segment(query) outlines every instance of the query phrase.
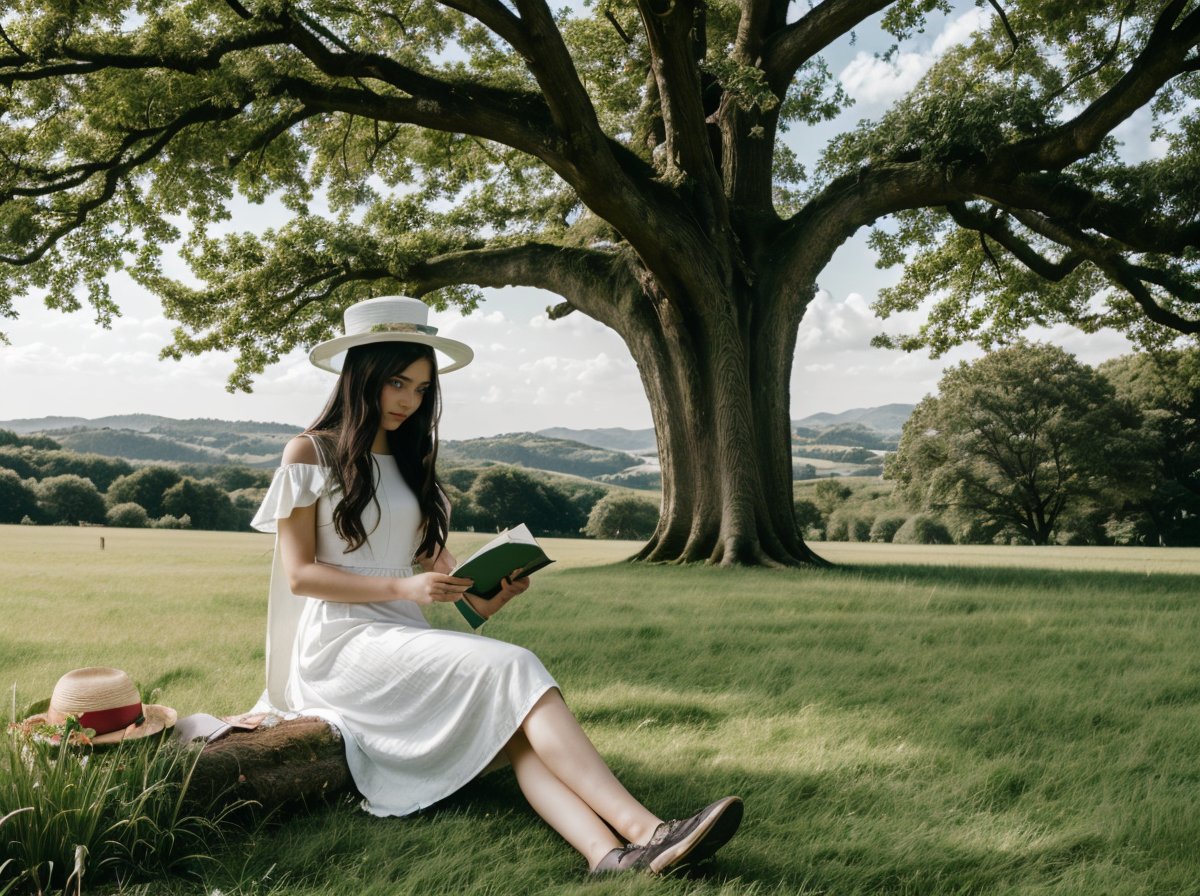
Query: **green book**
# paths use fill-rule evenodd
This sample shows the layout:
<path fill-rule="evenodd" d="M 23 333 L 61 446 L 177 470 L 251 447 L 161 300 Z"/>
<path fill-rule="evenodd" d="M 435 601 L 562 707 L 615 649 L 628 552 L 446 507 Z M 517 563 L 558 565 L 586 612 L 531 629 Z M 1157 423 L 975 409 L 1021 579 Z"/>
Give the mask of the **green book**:
<path fill-rule="evenodd" d="M 469 592 L 482 598 L 491 599 L 501 590 L 501 580 L 511 574 L 513 578 L 523 578 L 555 561 L 550 559 L 524 523 L 504 532 L 475 552 L 450 572 L 452 576 L 472 579 L 474 584 Z M 476 628 L 484 621 L 470 606 L 464 598 L 455 603 L 470 625 Z"/>

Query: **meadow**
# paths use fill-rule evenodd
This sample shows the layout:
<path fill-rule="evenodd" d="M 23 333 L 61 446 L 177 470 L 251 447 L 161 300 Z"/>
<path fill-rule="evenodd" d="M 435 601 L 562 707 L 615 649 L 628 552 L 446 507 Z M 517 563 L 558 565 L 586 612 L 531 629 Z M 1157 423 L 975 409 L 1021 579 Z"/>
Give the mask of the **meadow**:
<path fill-rule="evenodd" d="M 746 798 L 743 830 L 712 862 L 679 877 L 587 879 L 581 860 L 526 809 L 507 770 L 485 777 L 433 809 L 406 819 L 375 819 L 360 812 L 350 798 L 258 824 L 176 877 L 84 886 L 90 893 L 189 894 L 645 894 L 1200 894 L 1200 653 L 1200 549 L 933 547 L 843 543 L 816 546 L 837 568 L 790 571 L 630 566 L 633 543 L 551 540 L 545 546 L 559 562 L 537 575 L 535 587 L 484 629 L 487 635 L 527 645 L 542 657 L 599 747 L 632 791 L 663 816 L 685 815 L 727 791 Z M 238 712 L 253 704 L 262 688 L 262 640 L 272 539 L 255 534 L 0 526 L 0 683 L 12 687 L 8 716 L 48 693 L 64 670 L 91 664 L 117 665 L 179 712 Z M 450 546 L 461 555 L 487 536 L 460 533 Z M 452 608 L 438 607 L 434 622 L 461 628 Z"/>

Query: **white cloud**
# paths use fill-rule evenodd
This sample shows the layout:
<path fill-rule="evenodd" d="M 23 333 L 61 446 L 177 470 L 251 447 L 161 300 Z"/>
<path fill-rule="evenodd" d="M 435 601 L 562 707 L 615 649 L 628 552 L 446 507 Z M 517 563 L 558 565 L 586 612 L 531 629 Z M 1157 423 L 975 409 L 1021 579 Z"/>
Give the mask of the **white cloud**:
<path fill-rule="evenodd" d="M 1153 138 L 1153 120 L 1152 111 L 1147 107 L 1142 107 L 1113 130 L 1113 137 L 1121 143 L 1119 153 L 1123 161 L 1133 164 L 1150 160 L 1160 159 L 1166 156 L 1169 146 L 1166 140 Z"/>
<path fill-rule="evenodd" d="M 856 101 L 868 103 L 881 103 L 898 99 L 913 89 L 933 61 L 922 54 L 901 53 L 889 61 L 870 54 L 861 52 L 842 70 L 839 77 L 844 88 Z"/>
<path fill-rule="evenodd" d="M 928 46 L 920 49 L 899 51 L 888 60 L 862 50 L 845 66 L 839 75 L 842 86 L 857 101 L 870 104 L 895 101 L 908 93 L 936 61 L 950 49 L 969 40 L 972 35 L 985 26 L 992 13 L 984 8 L 974 8 L 959 16 L 950 20 Z"/>
<path fill-rule="evenodd" d="M 203 417 L 280 422 L 302 427 L 315 418 L 336 380 L 308 364 L 305 350 L 297 350 L 257 377 L 251 395 L 224 391 L 234 361 L 227 352 L 176 361 L 158 361 L 158 351 L 169 339 L 170 324 L 153 303 L 135 295 L 127 316 L 107 331 L 96 327 L 87 310 L 66 315 L 29 304 L 22 307 L 22 317 L 6 326 L 14 345 L 0 347 L 0 419 L 53 415 L 94 417 L 139 412 L 178 417 Z M 443 378 L 443 437 L 457 439 L 556 426 L 649 428 L 652 421 L 637 367 L 618 335 L 579 313 L 553 322 L 540 310 L 552 302 L 536 290 L 488 290 L 486 302 L 476 314 L 464 317 L 452 311 L 430 315 L 442 332 L 476 346 L 476 362 Z M 978 351 L 962 348 L 942 359 L 870 348 L 870 338 L 886 327 L 870 312 L 868 287 L 861 292 L 817 293 L 800 328 L 790 386 L 793 416 L 917 400 L 935 388 L 944 368 Z M 1112 335 L 1085 336 L 1068 328 L 1055 328 L 1038 337 L 1063 345 L 1091 364 L 1127 350 L 1124 340 Z M 915 328 L 921 316 L 917 313 L 886 322 L 889 332 Z"/>
<path fill-rule="evenodd" d="M 881 331 L 882 327 L 865 300 L 859 293 L 849 293 L 844 301 L 836 301 L 828 291 L 819 290 L 806 312 L 798 332 L 797 343 L 798 350 L 805 352 L 817 349 L 826 352 L 834 348 L 862 348 L 868 346 L 872 337 Z"/>
<path fill-rule="evenodd" d="M 954 47 L 969 41 L 973 35 L 985 27 L 992 16 L 992 11 L 981 7 L 976 7 L 961 15 L 948 21 L 942 31 L 934 40 L 932 48 L 932 56 L 939 57 Z"/>

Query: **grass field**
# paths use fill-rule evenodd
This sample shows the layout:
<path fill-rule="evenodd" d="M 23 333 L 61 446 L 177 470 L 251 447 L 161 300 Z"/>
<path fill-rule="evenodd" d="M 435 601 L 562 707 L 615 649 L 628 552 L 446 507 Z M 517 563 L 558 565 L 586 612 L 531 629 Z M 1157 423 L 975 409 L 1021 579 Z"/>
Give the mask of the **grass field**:
<path fill-rule="evenodd" d="M 88 890 L 152 894 L 591 894 L 1200 894 L 1200 549 L 932 548 L 850 544 L 817 545 L 838 569 L 799 571 L 635 567 L 619 563 L 634 544 L 550 540 L 546 547 L 560 561 L 488 628 L 488 635 L 525 644 L 539 654 L 621 778 L 659 814 L 682 815 L 729 791 L 747 799 L 744 829 L 713 863 L 683 878 L 587 880 L 580 860 L 525 808 L 507 771 L 487 777 L 431 810 L 407 819 L 372 819 L 345 802 L 265 826 L 184 877 Z M 261 691 L 262 639 L 271 539 L 257 534 L 0 527 L 0 682 L 14 685 L 16 705 L 46 695 L 63 670 L 89 664 L 118 665 L 183 713 L 248 708 Z M 461 553 L 485 537 L 459 535 L 451 546 Z M 448 607 L 436 621 L 458 627 Z"/>

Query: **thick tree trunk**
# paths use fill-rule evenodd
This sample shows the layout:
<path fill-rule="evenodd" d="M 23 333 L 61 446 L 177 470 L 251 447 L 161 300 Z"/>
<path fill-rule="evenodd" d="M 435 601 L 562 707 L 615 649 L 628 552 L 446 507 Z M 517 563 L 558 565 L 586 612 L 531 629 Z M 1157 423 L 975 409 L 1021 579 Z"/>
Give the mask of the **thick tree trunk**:
<path fill-rule="evenodd" d="M 639 368 L 653 414 L 663 478 L 663 501 L 658 529 L 636 558 L 654 562 L 706 562 L 723 565 L 794 565 L 823 562 L 804 543 L 794 518 L 788 383 L 798 321 L 787 321 L 769 298 L 760 308 L 754 301 L 734 301 L 730 295 L 689 302 L 689 309 L 704 308 L 704 313 L 678 311 L 681 305 L 667 301 L 641 303 L 637 319 L 623 333 Z"/>

